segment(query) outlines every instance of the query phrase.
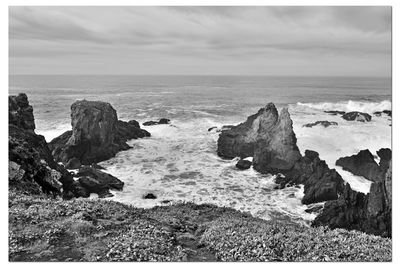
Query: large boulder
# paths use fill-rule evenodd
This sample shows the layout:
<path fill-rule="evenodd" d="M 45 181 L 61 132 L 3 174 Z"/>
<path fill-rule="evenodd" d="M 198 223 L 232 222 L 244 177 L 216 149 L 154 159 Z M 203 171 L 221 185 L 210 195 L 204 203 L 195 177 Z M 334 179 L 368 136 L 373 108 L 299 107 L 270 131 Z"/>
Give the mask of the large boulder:
<path fill-rule="evenodd" d="M 308 204 L 337 199 L 339 195 L 343 193 L 344 187 L 344 182 L 341 176 L 335 170 L 328 167 L 325 161 L 320 160 L 318 152 L 307 150 L 305 152 L 305 156 L 297 161 L 292 169 L 284 174 L 284 176 L 280 175 L 277 177 L 275 182 L 282 188 L 288 185 L 304 184 L 304 195 L 302 199 L 302 204 Z"/>
<path fill-rule="evenodd" d="M 351 111 L 353 112 L 349 112 L 342 115 L 342 118 L 348 121 L 354 121 L 367 122 L 371 121 L 372 116 L 367 113 L 360 112 L 356 111 Z"/>
<path fill-rule="evenodd" d="M 79 196 L 85 197 L 89 197 L 90 193 L 94 193 L 98 194 L 100 198 L 108 197 L 113 196 L 108 190 L 111 189 L 122 190 L 124 185 L 122 181 L 115 177 L 111 175 L 93 167 L 87 166 L 82 166 L 79 170 L 76 175 L 79 185 L 77 185 L 76 190 L 80 190 L 81 195 Z"/>
<path fill-rule="evenodd" d="M 287 108 L 284 108 L 275 122 L 267 122 L 263 120 L 260 121 L 260 125 L 258 131 L 258 137 L 254 151 L 253 160 L 254 169 L 262 173 L 271 173 L 284 172 L 290 170 L 301 157 L 300 151 L 297 146 L 297 139 L 292 126 L 292 122 Z M 272 109 L 276 108 L 272 105 Z"/>
<path fill-rule="evenodd" d="M 349 184 L 347 184 L 343 194 L 336 200 L 327 202 L 322 211 L 316 218 L 313 223 L 314 226 L 326 225 L 331 228 L 342 228 L 360 230 L 368 233 L 387 237 L 391 237 L 392 227 L 391 223 L 392 219 L 391 215 L 392 211 L 392 180 L 391 159 L 380 167 L 385 170 L 376 182 L 372 183 L 369 193 L 366 195 L 360 192 L 352 190 Z M 386 161 L 381 161 L 382 163 Z"/>
<path fill-rule="evenodd" d="M 69 172 L 55 162 L 46 142 L 44 137 L 35 133 L 33 110 L 29 103 L 25 94 L 20 94 L 17 96 L 9 96 L 9 135 L 8 140 L 9 152 L 9 167 L 11 171 L 9 174 L 9 183 L 10 187 L 16 187 L 30 193 L 39 192 L 35 189 L 40 188 L 42 192 L 66 196 L 71 189 L 73 179 Z"/>
<path fill-rule="evenodd" d="M 126 150 L 131 147 L 125 142 L 130 139 L 145 137 L 151 135 L 146 131 L 141 129 L 136 121 L 132 121 L 128 122 L 118 121 L 117 114 L 114 108 L 108 103 L 97 101 L 91 101 L 81 100 L 72 104 L 71 109 L 71 117 L 72 131 L 68 131 L 51 141 L 49 145 L 56 160 L 66 164 L 73 158 L 75 162 L 79 161 L 82 164 L 90 164 L 106 160 L 114 156 L 118 151 Z"/>
<path fill-rule="evenodd" d="M 278 172 L 282 170 L 288 170 L 292 168 L 294 164 L 301 156 L 298 148 L 296 144 L 296 138 L 292 127 L 292 123 L 287 108 L 282 109 L 280 116 L 277 110 L 273 103 L 268 103 L 266 107 L 259 110 L 256 114 L 249 116 L 245 122 L 226 130 L 222 131 L 218 140 L 218 155 L 223 158 L 231 159 L 237 157 L 245 158 L 248 157 L 254 157 L 253 165 L 256 170 L 264 173 L 271 172 Z"/>
<path fill-rule="evenodd" d="M 381 169 L 374 159 L 374 157 L 369 150 L 361 150 L 358 154 L 347 157 L 342 157 L 337 160 L 336 163 L 337 166 L 341 166 L 344 170 L 348 171 L 356 175 L 362 176 L 371 181 L 376 181 L 374 182 L 380 181 L 382 175 L 382 171 Z M 384 154 L 384 152 L 381 153 Z"/>

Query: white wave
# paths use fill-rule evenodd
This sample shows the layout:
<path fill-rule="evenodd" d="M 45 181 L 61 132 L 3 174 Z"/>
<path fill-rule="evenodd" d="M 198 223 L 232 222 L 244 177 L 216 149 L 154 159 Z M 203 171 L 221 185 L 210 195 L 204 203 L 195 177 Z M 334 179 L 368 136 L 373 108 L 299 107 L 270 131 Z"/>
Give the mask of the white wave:
<path fill-rule="evenodd" d="M 332 103 L 328 102 L 316 103 L 304 103 L 298 102 L 296 105 L 306 107 L 313 109 L 326 111 L 331 110 L 337 110 L 349 112 L 352 111 L 358 111 L 362 112 L 371 113 L 378 111 L 391 110 L 391 101 L 387 100 L 384 100 L 380 102 L 355 101 L 354 101 L 351 100 L 347 101 Z"/>
<path fill-rule="evenodd" d="M 375 117 L 369 122 L 346 121 L 339 116 L 333 116 L 323 112 L 304 112 L 304 106 L 295 105 L 290 107 L 291 117 L 293 121 L 293 126 L 297 139 L 297 144 L 303 154 L 306 149 L 317 151 L 321 159 L 326 161 L 330 168 L 335 168 L 345 181 L 349 183 L 353 189 L 364 193 L 368 193 L 370 188 L 371 182 L 363 177 L 356 176 L 335 165 L 337 159 L 341 157 L 353 155 L 364 149 L 369 149 L 374 156 L 380 148 L 391 148 L 391 124 L 387 116 Z M 318 121 L 325 120 L 337 122 L 339 126 L 331 127 L 316 126 L 311 128 L 301 126 L 307 123 Z M 379 109 L 388 108 L 387 104 L 382 104 Z M 330 107 L 326 109 L 341 109 L 341 107 Z M 368 110 L 362 110 L 370 112 L 374 109 Z M 325 109 L 322 105 L 320 109 Z"/>
<path fill-rule="evenodd" d="M 136 148 L 118 153 L 116 157 L 100 163 L 107 171 L 125 182 L 124 191 L 113 191 L 115 200 L 145 208 L 162 205 L 162 201 L 171 201 L 167 203 L 174 203 L 182 201 L 191 201 L 199 204 L 208 203 L 235 208 L 240 211 L 249 212 L 255 216 L 266 219 L 272 219 L 275 213 L 286 214 L 296 219 L 310 221 L 313 217 L 304 210 L 308 207 L 301 203 L 303 189 L 294 187 L 281 190 L 274 190 L 274 177 L 270 175 L 262 175 L 251 168 L 247 170 L 238 170 L 235 166 L 237 160 L 223 160 L 216 155 L 218 134 L 211 134 L 206 130 L 211 126 L 222 126 L 223 122 L 209 118 L 205 119 L 197 119 L 187 122 L 173 121 L 172 125 L 159 125 L 143 127 L 152 133 L 151 138 L 132 140 L 128 143 Z M 158 199 L 142 199 L 143 195 L 150 192 L 154 193 Z"/>

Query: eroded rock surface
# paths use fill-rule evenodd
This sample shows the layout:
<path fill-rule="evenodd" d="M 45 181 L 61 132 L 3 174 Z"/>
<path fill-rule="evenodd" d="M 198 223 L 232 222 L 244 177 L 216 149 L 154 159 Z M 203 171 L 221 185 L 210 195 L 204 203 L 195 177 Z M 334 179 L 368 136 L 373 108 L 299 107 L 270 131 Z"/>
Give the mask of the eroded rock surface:
<path fill-rule="evenodd" d="M 126 140 L 145 137 L 151 134 L 140 128 L 139 123 L 133 120 L 128 122 L 119 121 L 115 109 L 108 103 L 97 101 L 92 101 L 80 100 L 71 105 L 71 117 L 72 131 L 68 131 L 51 141 L 49 145 L 56 160 L 67 164 L 73 159 L 75 168 L 80 163 L 86 165 L 106 160 L 114 156 L 119 151 L 130 149 L 130 146 L 126 144 Z"/>

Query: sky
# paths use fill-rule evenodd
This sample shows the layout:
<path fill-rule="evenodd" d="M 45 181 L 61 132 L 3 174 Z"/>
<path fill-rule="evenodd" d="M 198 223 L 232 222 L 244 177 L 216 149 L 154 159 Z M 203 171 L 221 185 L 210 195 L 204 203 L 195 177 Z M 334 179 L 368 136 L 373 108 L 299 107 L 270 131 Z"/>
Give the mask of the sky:
<path fill-rule="evenodd" d="M 276 76 L 368 76 L 391 77 L 391 7 L 385 7 L 220 7 L 63 7 L 19 7 L 9 7 L 9 74 L 83 74 L 138 75 L 253 75 Z"/>

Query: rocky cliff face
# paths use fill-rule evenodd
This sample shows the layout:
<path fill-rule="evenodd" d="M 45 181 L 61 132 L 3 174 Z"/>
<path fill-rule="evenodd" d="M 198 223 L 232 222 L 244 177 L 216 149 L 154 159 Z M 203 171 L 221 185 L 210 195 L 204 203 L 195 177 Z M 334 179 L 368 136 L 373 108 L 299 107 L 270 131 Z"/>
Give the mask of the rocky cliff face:
<path fill-rule="evenodd" d="M 34 121 L 33 110 L 29 103 L 26 94 L 20 94 L 17 96 L 9 96 L 9 136 L 8 140 L 9 146 L 9 185 L 21 188 L 25 191 L 37 193 L 41 191 L 48 193 L 60 194 L 68 192 L 73 181 L 72 176 L 62 167 L 55 163 L 47 144 L 43 136 L 38 135 L 34 132 L 35 126 Z"/>
<path fill-rule="evenodd" d="M 387 149 L 381 150 L 377 153 L 381 156 L 381 161 L 379 167 L 384 171 L 372 180 L 376 181 L 371 186 L 370 192 L 366 195 L 362 193 L 352 190 L 349 184 L 347 184 L 344 192 L 338 200 L 327 202 L 321 214 L 317 216 L 313 224 L 316 225 L 327 225 L 331 228 L 343 228 L 360 230 L 369 233 L 389 237 L 391 236 L 392 188 L 391 154 L 389 157 Z M 359 170 L 357 167 L 347 169 L 354 173 Z"/>
<path fill-rule="evenodd" d="M 296 138 L 292 128 L 292 123 L 287 109 L 283 109 L 280 115 L 273 103 L 269 103 L 266 107 L 259 110 L 258 113 L 248 117 L 246 122 L 242 123 L 227 130 L 222 131 L 218 140 L 218 155 L 224 158 L 231 159 L 235 157 L 254 157 L 254 168 L 261 172 L 276 172 L 282 170 L 289 170 L 301 156 L 298 148 L 296 144 Z"/>
<path fill-rule="evenodd" d="M 117 152 L 131 148 L 126 143 L 127 139 L 140 138 L 151 135 L 148 132 L 140 128 L 139 124 L 135 121 L 126 122 L 118 121 L 117 114 L 114 108 L 108 103 L 97 101 L 89 101 L 83 100 L 72 103 L 71 110 L 71 117 L 72 131 L 68 131 L 51 141 L 49 145 L 56 160 L 68 165 L 72 161 L 76 163 L 75 165 L 96 163 L 113 157 Z"/>
<path fill-rule="evenodd" d="M 35 127 L 33 112 L 33 108 L 29 103 L 27 96 L 23 93 L 18 94 L 20 95 L 14 96 L 9 96 L 9 123 L 27 131 L 34 131 Z"/>

